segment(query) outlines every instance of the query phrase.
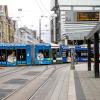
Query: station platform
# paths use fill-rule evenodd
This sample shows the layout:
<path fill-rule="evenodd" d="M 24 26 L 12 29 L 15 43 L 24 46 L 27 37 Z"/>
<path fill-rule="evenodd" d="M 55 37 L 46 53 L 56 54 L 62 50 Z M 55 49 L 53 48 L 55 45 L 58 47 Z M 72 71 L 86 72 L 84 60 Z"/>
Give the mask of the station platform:
<path fill-rule="evenodd" d="M 74 88 L 75 90 L 75 92 L 71 93 L 73 91 L 73 89 L 71 88 L 69 88 L 69 92 L 71 92 L 67 94 L 71 94 L 68 96 L 71 97 L 67 100 L 100 100 L 100 78 L 96 78 L 94 77 L 93 64 L 92 65 L 92 71 L 88 71 L 87 66 L 88 66 L 87 63 L 83 63 L 75 65 L 75 70 L 73 70 L 71 71 L 70 69 L 70 76 L 69 80 L 73 78 L 72 77 L 74 78 L 74 84 L 72 79 L 72 81 L 69 81 L 69 84 L 74 85 L 71 87 L 76 87 Z M 73 72 L 73 76 L 71 75 Z"/>

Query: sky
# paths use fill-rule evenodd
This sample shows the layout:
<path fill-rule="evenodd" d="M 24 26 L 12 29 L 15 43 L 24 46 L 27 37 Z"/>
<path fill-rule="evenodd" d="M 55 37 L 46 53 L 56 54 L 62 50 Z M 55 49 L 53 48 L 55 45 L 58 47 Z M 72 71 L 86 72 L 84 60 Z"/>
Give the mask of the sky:
<path fill-rule="evenodd" d="M 8 5 L 8 13 L 11 18 L 16 20 L 18 21 L 18 25 L 19 27 L 24 26 L 26 26 L 35 30 L 37 30 L 38 33 L 39 30 L 39 19 L 41 18 L 41 26 L 41 30 L 44 30 L 40 33 L 42 33 L 42 39 L 47 42 L 50 42 L 50 17 L 51 14 L 50 9 L 50 0 L 0 0 L 0 5 Z M 22 9 L 22 11 L 18 11 L 18 9 Z M 40 16 L 44 16 L 45 17 L 40 18 L 42 17 Z M 49 31 L 44 31 L 47 30 Z"/>
<path fill-rule="evenodd" d="M 50 1 L 52 0 L 0 0 L 0 5 L 8 5 L 8 10 L 9 16 L 18 21 L 18 23 L 19 27 L 24 26 L 26 26 L 35 30 L 37 30 L 38 34 L 39 32 L 38 33 L 39 29 L 39 22 L 40 16 L 47 16 L 49 17 L 45 17 L 41 18 L 41 30 L 49 30 L 49 31 L 44 31 L 40 32 L 42 33 L 42 39 L 47 42 L 50 42 L 51 39 L 50 38 L 50 16 L 52 13 L 50 11 Z M 81 4 L 93 5 L 97 4 L 95 5 L 100 5 L 100 0 L 63 0 L 59 0 L 59 4 L 60 2 L 61 1 L 61 4 L 65 5 L 66 4 L 76 4 L 74 5 Z M 18 9 L 22 9 L 22 11 L 18 11 Z M 46 26 L 48 27 L 45 27 Z"/>

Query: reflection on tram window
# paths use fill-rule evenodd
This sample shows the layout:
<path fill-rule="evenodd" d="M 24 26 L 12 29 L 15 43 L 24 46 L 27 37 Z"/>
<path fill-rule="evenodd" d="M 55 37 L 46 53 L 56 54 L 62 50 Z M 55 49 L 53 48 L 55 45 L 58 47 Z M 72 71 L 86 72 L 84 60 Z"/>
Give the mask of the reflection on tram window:
<path fill-rule="evenodd" d="M 49 50 L 47 49 L 45 50 L 44 51 L 44 58 L 49 58 Z"/>

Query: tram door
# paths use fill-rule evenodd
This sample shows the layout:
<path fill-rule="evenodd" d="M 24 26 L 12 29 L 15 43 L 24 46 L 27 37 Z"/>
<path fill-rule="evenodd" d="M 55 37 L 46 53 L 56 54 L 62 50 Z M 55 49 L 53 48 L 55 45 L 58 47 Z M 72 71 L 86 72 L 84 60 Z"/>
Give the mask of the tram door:
<path fill-rule="evenodd" d="M 6 66 L 6 58 L 7 60 L 6 53 L 6 49 L 0 49 L 0 65 L 2 65 Z"/>
<path fill-rule="evenodd" d="M 17 49 L 17 64 L 20 64 L 18 65 L 23 64 L 27 64 L 26 53 L 26 49 Z"/>

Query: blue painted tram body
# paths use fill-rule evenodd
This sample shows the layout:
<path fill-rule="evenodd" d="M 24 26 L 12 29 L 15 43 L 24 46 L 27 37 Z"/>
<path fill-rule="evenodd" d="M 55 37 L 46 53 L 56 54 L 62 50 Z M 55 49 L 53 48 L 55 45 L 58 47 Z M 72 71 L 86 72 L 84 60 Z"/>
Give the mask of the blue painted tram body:
<path fill-rule="evenodd" d="M 77 45 L 75 47 L 75 58 L 77 61 L 78 62 L 87 62 L 88 60 L 88 48 L 83 46 Z"/>
<path fill-rule="evenodd" d="M 33 63 L 38 64 L 52 64 L 51 53 L 51 45 L 47 43 L 38 43 L 40 44 L 36 44 L 35 47 L 35 62 Z"/>
<path fill-rule="evenodd" d="M 31 49 L 33 48 L 32 45 L 25 44 L 21 44 L 7 43 L 4 43 L 0 44 L 0 65 L 3 66 L 9 66 L 24 65 L 30 65 L 32 62 Z"/>

